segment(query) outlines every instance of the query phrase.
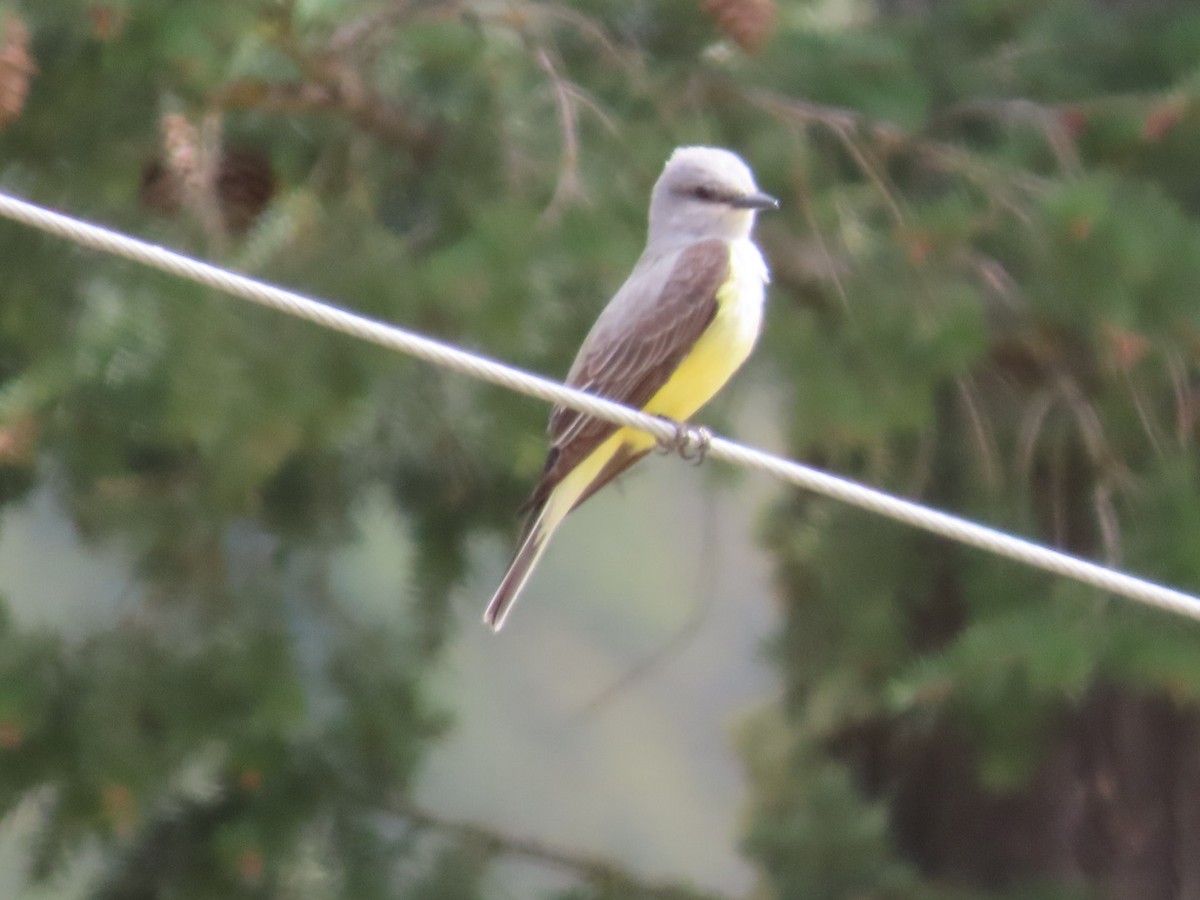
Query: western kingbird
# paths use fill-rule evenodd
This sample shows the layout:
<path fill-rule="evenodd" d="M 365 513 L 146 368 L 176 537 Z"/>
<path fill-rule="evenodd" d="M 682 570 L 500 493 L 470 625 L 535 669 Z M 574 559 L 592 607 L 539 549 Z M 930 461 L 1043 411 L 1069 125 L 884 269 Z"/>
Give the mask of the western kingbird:
<path fill-rule="evenodd" d="M 652 191 L 646 247 L 627 280 L 603 310 L 582 345 L 566 379 L 569 385 L 678 422 L 688 419 L 722 387 L 749 356 L 759 332 L 768 271 L 760 251 L 750 238 L 756 211 L 778 207 L 778 200 L 759 191 L 749 168 L 736 154 L 720 148 L 682 147 L 673 152 Z M 653 436 L 557 406 L 548 422 L 551 445 L 540 480 L 526 505 L 528 517 L 509 568 L 484 614 L 484 622 L 498 631 L 553 534 L 569 512 L 648 453 L 656 445 Z"/>

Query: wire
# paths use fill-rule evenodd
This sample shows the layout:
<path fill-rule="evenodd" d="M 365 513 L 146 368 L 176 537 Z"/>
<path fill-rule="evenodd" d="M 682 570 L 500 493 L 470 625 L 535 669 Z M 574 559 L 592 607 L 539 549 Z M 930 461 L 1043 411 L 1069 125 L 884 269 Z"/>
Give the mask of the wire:
<path fill-rule="evenodd" d="M 680 431 L 676 424 L 421 335 L 341 310 L 328 304 L 217 267 L 149 243 L 57 213 L 0 193 L 0 216 L 88 247 L 134 261 L 343 333 L 509 389 L 647 433 L 666 444 L 679 446 Z M 1033 542 L 880 491 L 714 435 L 707 442 L 706 456 L 765 473 L 795 486 L 976 548 L 1177 614 L 1200 620 L 1200 598 L 1039 545 Z"/>

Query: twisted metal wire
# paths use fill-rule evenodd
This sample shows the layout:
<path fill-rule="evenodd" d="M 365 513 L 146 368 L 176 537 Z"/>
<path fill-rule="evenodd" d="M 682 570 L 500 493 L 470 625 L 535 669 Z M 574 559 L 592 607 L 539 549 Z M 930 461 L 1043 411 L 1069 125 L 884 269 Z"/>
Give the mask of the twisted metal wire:
<path fill-rule="evenodd" d="M 327 303 L 249 278 L 143 241 L 57 213 L 0 192 L 0 216 L 99 251 L 115 255 L 312 322 L 316 324 L 524 394 L 646 432 L 668 447 L 700 449 L 704 456 L 765 473 L 790 484 L 922 530 L 1158 608 L 1200 620 L 1200 598 L 1027 540 L 708 433 L 699 429 L 682 429 L 679 425 L 439 341 L 403 329 L 341 310 Z"/>

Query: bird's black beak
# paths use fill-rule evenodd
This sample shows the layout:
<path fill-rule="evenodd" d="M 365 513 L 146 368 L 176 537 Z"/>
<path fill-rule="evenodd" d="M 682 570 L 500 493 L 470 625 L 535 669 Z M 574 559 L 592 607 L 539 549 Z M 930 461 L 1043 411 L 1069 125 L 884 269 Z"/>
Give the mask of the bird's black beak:
<path fill-rule="evenodd" d="M 756 192 L 733 199 L 729 204 L 735 208 L 756 210 L 779 209 L 780 201 L 773 196 L 760 192 Z"/>

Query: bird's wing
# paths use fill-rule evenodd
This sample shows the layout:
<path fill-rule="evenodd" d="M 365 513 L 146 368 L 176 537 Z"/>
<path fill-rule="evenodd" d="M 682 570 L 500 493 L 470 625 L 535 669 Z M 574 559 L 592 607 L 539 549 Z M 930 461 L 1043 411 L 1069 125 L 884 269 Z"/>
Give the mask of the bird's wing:
<path fill-rule="evenodd" d="M 709 325 L 717 310 L 717 291 L 728 279 L 730 256 L 727 242 L 709 239 L 692 245 L 679 252 L 664 279 L 647 277 L 643 288 L 628 285 L 624 289 L 655 291 L 657 297 L 616 296 L 610 305 L 616 315 L 601 317 L 581 349 L 567 380 L 570 385 L 635 408 L 642 408 L 667 381 Z M 526 507 L 537 511 L 558 483 L 620 426 L 559 406 L 552 412 L 549 429 L 552 442 L 543 475 Z M 603 478 L 606 482 L 641 456 L 636 455 Z"/>

